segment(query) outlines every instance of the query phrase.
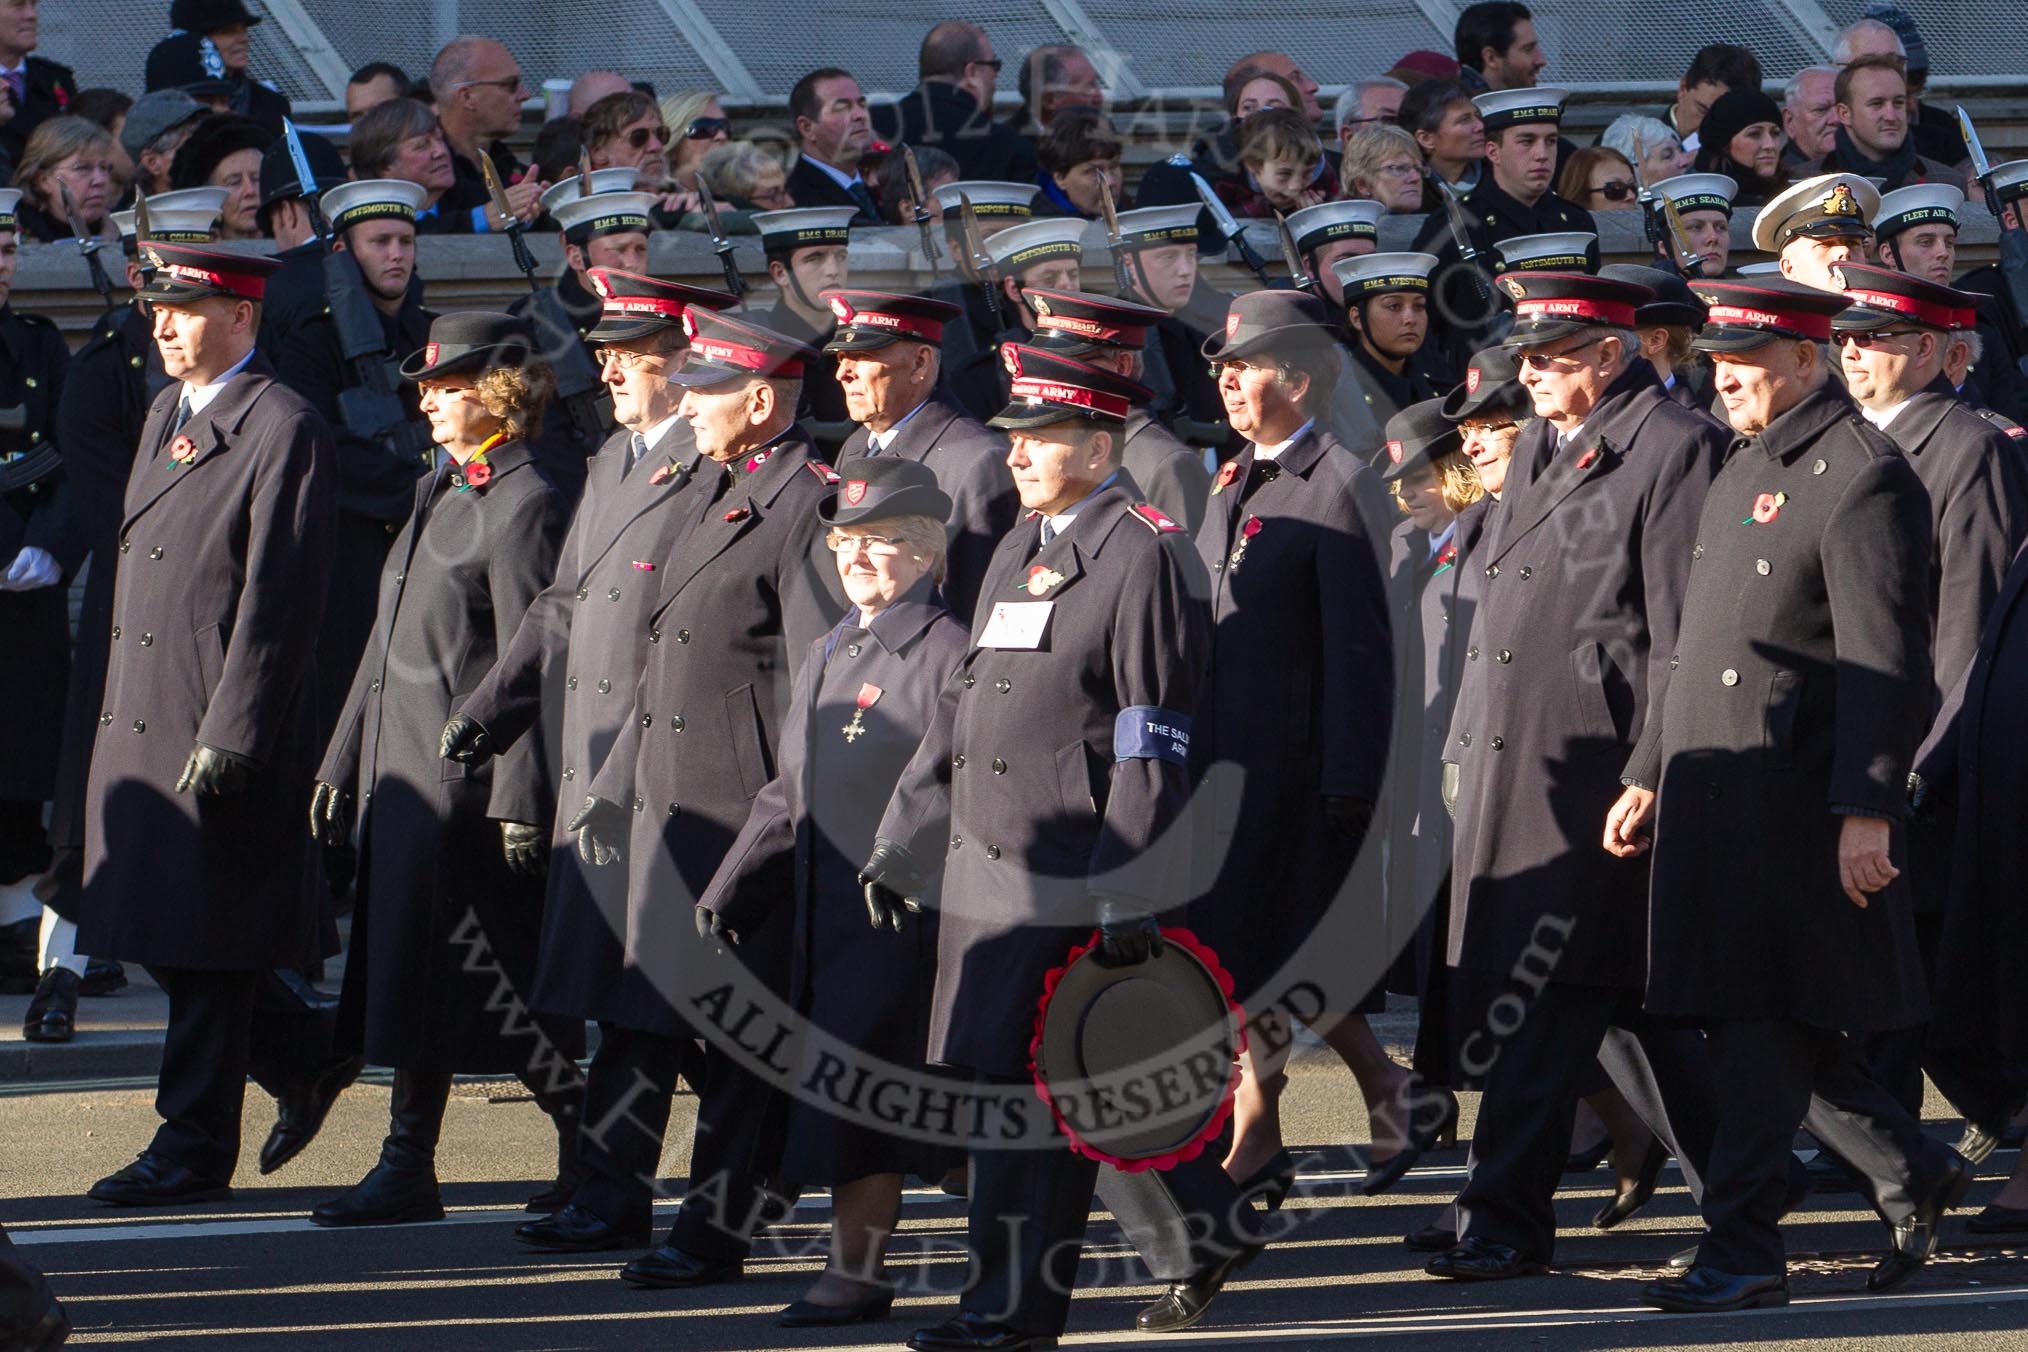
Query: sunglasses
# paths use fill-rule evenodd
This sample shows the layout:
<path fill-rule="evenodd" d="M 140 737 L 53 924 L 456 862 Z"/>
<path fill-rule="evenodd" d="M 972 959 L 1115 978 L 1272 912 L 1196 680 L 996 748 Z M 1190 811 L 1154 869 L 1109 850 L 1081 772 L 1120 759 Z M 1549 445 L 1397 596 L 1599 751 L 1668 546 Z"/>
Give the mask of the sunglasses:
<path fill-rule="evenodd" d="M 624 142 L 633 149 L 638 151 L 646 148 L 651 140 L 658 146 L 667 146 L 671 138 L 669 130 L 666 126 L 633 128 L 624 135 Z"/>
<path fill-rule="evenodd" d="M 1636 188 L 1633 183 L 1623 180 L 1612 180 L 1591 190 L 1593 194 L 1605 197 L 1607 200 L 1617 202 L 1629 200 L 1636 195 Z"/>
<path fill-rule="evenodd" d="M 1538 372 L 1574 370 L 1581 364 L 1575 360 L 1576 355 L 1604 341 L 1606 334 L 1575 346 L 1555 353 L 1528 352 L 1520 357 L 1520 364 Z"/>
<path fill-rule="evenodd" d="M 969 65 L 986 66 L 997 72 L 1003 69 L 1004 61 L 998 57 L 988 60 L 977 60 L 966 63 Z"/>
<path fill-rule="evenodd" d="M 692 120 L 685 129 L 684 138 L 688 140 L 705 140 L 722 133 L 729 134 L 731 127 L 731 120 L 727 118 L 700 117 Z"/>
<path fill-rule="evenodd" d="M 1840 330 L 1835 337 L 1842 343 L 1864 348 L 1869 348 L 1891 339 L 1911 338 L 1919 336 L 1921 330 L 1911 329 L 1884 329 L 1871 331 Z"/>

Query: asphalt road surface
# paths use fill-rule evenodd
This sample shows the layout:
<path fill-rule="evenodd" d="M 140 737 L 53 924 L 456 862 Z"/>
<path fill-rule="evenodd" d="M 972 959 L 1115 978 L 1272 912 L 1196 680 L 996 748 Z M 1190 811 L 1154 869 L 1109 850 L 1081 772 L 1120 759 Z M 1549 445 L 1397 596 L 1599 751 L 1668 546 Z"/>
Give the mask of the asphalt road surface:
<path fill-rule="evenodd" d="M 307 1224 L 307 1208 L 360 1177 L 376 1156 L 389 1096 L 383 1080 L 348 1091 L 318 1142 L 280 1175 L 259 1179 L 251 1159 L 272 1114 L 265 1097 L 250 1089 L 241 1189 L 230 1202 L 166 1212 L 113 1211 L 82 1200 L 91 1181 L 129 1161 L 153 1131 L 152 1083 L 133 1080 L 0 1086 L 0 1220 L 50 1274 L 76 1325 L 73 1343 L 199 1349 L 353 1350 L 734 1349 L 898 1346 L 912 1329 L 947 1316 L 963 1273 L 961 1204 L 929 1189 L 908 1194 L 893 1267 L 903 1289 L 891 1320 L 842 1332 L 780 1330 L 773 1318 L 814 1276 L 830 1212 L 822 1193 L 803 1199 L 792 1220 L 765 1236 L 743 1282 L 689 1292 L 637 1292 L 615 1277 L 627 1254 L 544 1257 L 524 1252 L 508 1235 L 554 1155 L 548 1123 L 514 1085 L 460 1085 L 447 1118 L 438 1167 L 450 1216 L 442 1223 L 331 1232 Z M 1333 1348 L 1368 1343 L 1403 1349 L 1823 1347 L 2013 1349 L 2028 1347 L 2028 1244 L 1993 1243 L 1949 1225 L 1940 1257 L 1902 1290 L 1868 1297 L 1862 1283 L 1886 1232 L 1854 1195 L 1818 1195 L 1789 1226 L 1795 1302 L 1785 1310 L 1693 1319 L 1638 1308 L 1636 1294 L 1698 1230 L 1689 1199 L 1673 1170 L 1650 1208 L 1610 1235 L 1588 1226 L 1611 1181 L 1606 1170 L 1565 1180 L 1558 1271 L 1541 1277 L 1470 1288 L 1426 1277 L 1400 1236 L 1431 1219 L 1457 1186 L 1463 1154 L 1441 1151 L 1387 1197 L 1357 1197 L 1358 1160 L 1338 1143 L 1365 1139 L 1365 1121 L 1349 1074 L 1315 1063 L 1299 1066 L 1284 1105 L 1289 1140 L 1319 1143 L 1286 1210 L 1287 1237 L 1237 1278 L 1198 1327 L 1157 1339 L 1131 1333 L 1133 1312 L 1157 1293 L 1107 1217 L 1094 1217 L 1066 1347 Z M 664 1174 L 682 1176 L 694 1100 L 679 1097 Z M 1989 1160 L 1967 1207 L 1983 1205 L 2014 1161 L 2007 1150 Z M 1954 1140 L 1957 1124 L 1938 1117 L 1930 1129 Z"/>

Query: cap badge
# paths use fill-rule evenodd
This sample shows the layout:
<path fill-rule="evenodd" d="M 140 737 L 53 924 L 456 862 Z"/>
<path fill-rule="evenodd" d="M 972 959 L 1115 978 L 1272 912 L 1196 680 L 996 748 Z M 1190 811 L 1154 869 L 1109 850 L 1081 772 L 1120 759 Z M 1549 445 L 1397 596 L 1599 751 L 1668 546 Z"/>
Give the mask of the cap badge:
<path fill-rule="evenodd" d="M 1518 301 L 1527 298 L 1527 291 L 1523 283 L 1517 279 L 1509 278 L 1503 281 L 1504 288 L 1509 291 L 1513 298 Z"/>
<path fill-rule="evenodd" d="M 1040 296 L 1031 295 L 1027 298 L 1031 309 L 1039 316 L 1047 316 L 1053 313 L 1047 300 Z"/>
<path fill-rule="evenodd" d="M 1387 440 L 1386 445 L 1386 450 L 1391 462 L 1397 465 L 1402 464 L 1404 457 L 1404 450 L 1403 443 L 1398 440 Z"/>
<path fill-rule="evenodd" d="M 861 504 L 865 497 L 867 489 L 867 482 L 863 480 L 847 480 L 843 488 L 843 496 L 847 505 L 855 507 Z"/>
<path fill-rule="evenodd" d="M 1480 385 L 1482 377 L 1481 370 L 1475 366 L 1467 369 L 1465 380 L 1467 394 L 1475 394 Z"/>
<path fill-rule="evenodd" d="M 691 310 L 686 307 L 682 316 L 682 329 L 686 336 L 693 339 L 698 335 L 698 329 Z"/>
<path fill-rule="evenodd" d="M 834 294 L 829 300 L 829 307 L 841 324 L 850 324 L 854 319 L 856 312 L 853 306 L 841 296 Z"/>
<path fill-rule="evenodd" d="M 1242 322 L 1240 314 L 1232 312 L 1226 317 L 1225 332 L 1228 340 L 1234 339 Z"/>
<path fill-rule="evenodd" d="M 435 342 L 428 342 L 424 350 L 424 363 L 426 367 L 433 367 L 438 363 L 439 351 L 439 344 Z"/>
<path fill-rule="evenodd" d="M 1824 201 L 1822 209 L 1829 216 L 1858 217 L 1861 213 L 1848 184 L 1842 182 L 1834 186 Z"/>
<path fill-rule="evenodd" d="M 1021 358 L 1016 348 L 1010 345 L 1006 345 L 1001 348 L 1001 357 L 1003 365 L 1009 374 L 1016 377 L 1021 376 Z"/>
<path fill-rule="evenodd" d="M 603 274 L 600 270 L 591 270 L 589 275 L 594 292 L 601 298 L 609 298 L 613 293 Z"/>

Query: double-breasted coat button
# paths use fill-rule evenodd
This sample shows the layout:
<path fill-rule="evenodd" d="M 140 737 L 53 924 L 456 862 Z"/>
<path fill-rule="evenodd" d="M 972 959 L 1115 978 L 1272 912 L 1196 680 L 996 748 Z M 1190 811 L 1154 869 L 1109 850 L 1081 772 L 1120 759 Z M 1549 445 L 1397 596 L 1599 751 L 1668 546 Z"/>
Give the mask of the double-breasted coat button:
<path fill-rule="evenodd" d="M 578 678 L 573 676 L 568 678 L 567 683 L 567 689 L 574 692 L 578 687 Z"/>
<path fill-rule="evenodd" d="M 1004 759 L 996 758 L 992 763 L 992 769 L 995 774 L 1005 774 L 1007 770 L 1007 765 Z"/>
<path fill-rule="evenodd" d="M 633 810 L 638 812 L 643 810 L 645 806 L 644 800 L 640 797 L 636 796 L 633 801 Z"/>
<path fill-rule="evenodd" d="M 119 552 L 123 554 L 130 552 L 132 542 L 128 539 L 122 539 L 119 546 Z"/>
<path fill-rule="evenodd" d="M 987 857 L 991 860 L 999 860 L 1001 853 L 999 846 L 989 845 L 985 851 Z"/>
<path fill-rule="evenodd" d="M 677 631 L 677 639 L 680 644 L 688 644 L 691 640 L 691 633 L 686 627 Z"/>
<path fill-rule="evenodd" d="M 140 368 L 144 366 L 144 359 L 139 356 L 132 356 L 128 359 L 131 367 Z"/>
<path fill-rule="evenodd" d="M 1490 740 L 1489 744 L 1492 750 L 1498 751 L 1504 748 L 1504 741 L 1501 736 L 1495 735 Z"/>
<path fill-rule="evenodd" d="M 1500 567 L 1497 563 L 1488 566 L 1485 572 L 1486 577 L 1490 579 L 1496 579 L 1500 574 Z"/>
<path fill-rule="evenodd" d="M 109 711 L 101 713 L 100 721 L 102 725 L 110 725 L 113 719 L 112 713 Z"/>
<path fill-rule="evenodd" d="M 116 625 L 111 629 L 111 638 L 115 641 L 119 640 L 121 636 L 121 628 Z"/>
<path fill-rule="evenodd" d="M 951 848 L 954 850 L 961 848 L 964 842 L 961 836 L 955 835 L 951 838 Z"/>
<path fill-rule="evenodd" d="M 378 693 L 381 689 L 382 682 L 379 679 L 375 679 L 370 682 L 370 693 Z"/>
<path fill-rule="evenodd" d="M 673 731 L 682 732 L 685 727 L 685 720 L 683 716 L 679 714 L 677 715 L 672 715 L 670 721 L 670 726 Z"/>
<path fill-rule="evenodd" d="M 1512 656 L 1511 651 L 1503 649 L 1496 654 L 1496 661 L 1502 664 L 1506 664 L 1511 662 Z"/>
<path fill-rule="evenodd" d="M 680 808 L 679 804 L 672 802 L 668 805 L 668 816 L 673 817 L 679 814 Z"/>
<path fill-rule="evenodd" d="M 1768 576 L 1771 572 L 1771 564 L 1769 560 L 1765 559 L 1758 559 L 1755 564 L 1756 572 L 1762 576 Z"/>
<path fill-rule="evenodd" d="M 579 588 L 576 593 L 576 600 L 583 601 L 588 599 L 588 590 L 584 588 Z"/>
<path fill-rule="evenodd" d="M 1521 580 L 1528 580 L 1532 575 L 1532 567 L 1525 565 L 1518 569 L 1518 575 Z"/>
<path fill-rule="evenodd" d="M 964 688 L 969 689 L 973 688 L 976 683 L 976 677 L 972 675 L 968 674 L 963 678 L 962 684 Z"/>
<path fill-rule="evenodd" d="M 956 753 L 953 758 L 953 768 L 962 769 L 966 763 L 966 756 L 962 753 Z"/>
<path fill-rule="evenodd" d="M 1812 475 L 1822 475 L 1826 473 L 1828 469 L 1828 464 L 1826 460 L 1820 458 L 1815 461 L 1812 466 Z"/>
<path fill-rule="evenodd" d="M 847 644 L 846 652 L 849 657 L 857 657 L 861 651 L 860 645 L 856 643 Z"/>
<path fill-rule="evenodd" d="M 1468 660 L 1477 660 L 1479 656 L 1479 649 L 1475 644 L 1468 648 Z"/>
<path fill-rule="evenodd" d="M 611 692 L 611 684 L 609 680 L 605 679 L 601 679 L 597 687 L 598 693 L 607 694 Z"/>
<path fill-rule="evenodd" d="M 152 646 L 153 638 L 152 633 L 148 633 L 144 632 L 140 639 L 140 645 L 144 647 Z"/>
<path fill-rule="evenodd" d="M 394 581 L 397 585 L 405 584 L 405 572 L 398 572 L 395 576 Z"/>
<path fill-rule="evenodd" d="M 1721 683 L 1728 687 L 1737 686 L 1739 679 L 1738 673 L 1732 669 L 1725 669 L 1720 676 Z"/>
<path fill-rule="evenodd" d="M 1008 678 L 1002 677 L 996 681 L 995 686 L 996 690 L 1001 693 L 1008 693 L 1011 689 L 1011 682 Z"/>
<path fill-rule="evenodd" d="M 1472 734 L 1468 732 L 1462 734 L 1459 740 L 1461 746 L 1468 747 L 1472 744 Z"/>
<path fill-rule="evenodd" d="M 618 601 L 621 597 L 621 591 L 618 587 L 609 588 L 608 597 L 610 601 Z"/>
<path fill-rule="evenodd" d="M 649 630 L 648 639 L 651 644 L 658 644 L 662 636 L 660 630 Z"/>
<path fill-rule="evenodd" d="M 160 561 L 163 557 L 163 549 L 159 546 L 150 549 L 149 557 L 151 560 Z"/>
<path fill-rule="evenodd" d="M 563 772 L 563 779 L 566 781 L 573 781 L 575 776 L 574 767 L 566 767 Z"/>
<path fill-rule="evenodd" d="M 1704 547 L 1700 542 L 1695 545 L 1692 552 L 1693 560 L 1700 559 L 1704 556 Z"/>
<path fill-rule="evenodd" d="M 138 734 L 145 733 L 146 727 L 145 720 L 136 719 L 133 725 L 133 731 Z"/>
<path fill-rule="evenodd" d="M 644 728 L 651 727 L 653 722 L 653 714 L 644 714 L 641 719 L 641 724 Z"/>
<path fill-rule="evenodd" d="M 1672 655 L 1669 661 L 1668 666 L 1671 671 L 1678 669 L 1680 657 Z"/>

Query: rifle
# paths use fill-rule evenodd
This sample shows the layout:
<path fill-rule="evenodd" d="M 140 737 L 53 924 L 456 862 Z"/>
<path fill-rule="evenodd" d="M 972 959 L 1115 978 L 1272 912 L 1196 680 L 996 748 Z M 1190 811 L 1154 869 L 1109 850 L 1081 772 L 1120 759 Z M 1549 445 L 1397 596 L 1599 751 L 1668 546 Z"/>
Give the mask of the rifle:
<path fill-rule="evenodd" d="M 938 271 L 938 255 L 920 169 L 912 147 L 904 144 L 901 148 L 909 189 L 909 199 L 912 217 L 919 230 L 920 240 L 933 281 Z"/>
<path fill-rule="evenodd" d="M 354 379 L 337 397 L 340 420 L 348 431 L 362 440 L 383 447 L 401 461 L 428 465 L 434 451 L 428 423 L 412 419 L 401 398 L 398 362 L 390 350 L 380 316 L 368 296 L 354 255 L 341 249 L 321 208 L 320 191 L 293 121 L 284 120 L 284 136 L 302 200 L 318 238 L 328 243 L 322 262 L 324 295 L 341 354 Z M 137 214 L 137 230 L 144 228 Z"/>
<path fill-rule="evenodd" d="M 694 175 L 694 182 L 716 255 L 719 259 L 728 290 L 735 297 L 743 301 L 747 292 L 747 286 L 733 257 L 734 246 L 724 232 L 713 193 L 700 172 Z"/>
<path fill-rule="evenodd" d="M 1236 247 L 1244 264 L 1253 272 L 1263 288 L 1272 284 L 1267 272 L 1265 262 L 1246 240 L 1243 227 L 1236 220 L 1201 175 L 1193 171 L 1189 176 L 1200 199 L 1213 218 L 1216 228 L 1228 247 Z"/>
<path fill-rule="evenodd" d="M 1458 252 L 1460 263 L 1466 266 L 1480 309 L 1480 318 L 1472 322 L 1480 323 L 1491 314 L 1492 296 L 1489 280 L 1485 271 L 1479 264 L 1480 255 L 1469 234 L 1469 227 L 1460 199 L 1453 186 L 1425 165 L 1422 172 L 1426 180 L 1436 191 L 1443 204 L 1447 227 Z"/>
<path fill-rule="evenodd" d="M 1640 165 L 1646 146 L 1641 138 L 1634 137 L 1633 173 L 1647 241 L 1658 261 L 1668 264 L 1680 275 L 1689 280 L 1701 276 L 1702 258 L 1689 244 L 1686 232 L 1673 200 L 1656 193 L 1645 181 Z"/>
<path fill-rule="evenodd" d="M 2012 310 L 2015 328 L 2014 340 L 2028 325 L 2028 222 L 2021 221 L 2017 211 L 2017 224 L 2010 229 L 2005 222 L 2004 207 L 1991 181 L 1992 168 L 1970 117 L 1960 105 L 1955 111 L 1987 203 L 1999 226 L 1998 265 L 2003 284 L 2002 294 Z M 2018 364 L 2028 373 L 2028 356 L 2023 356 Z"/>
<path fill-rule="evenodd" d="M 493 207 L 508 223 L 505 230 L 510 240 L 516 265 L 522 272 L 532 292 L 539 290 L 535 275 L 537 265 L 526 244 L 523 225 L 509 207 L 498 172 L 490 156 L 481 148 L 478 159 L 487 190 Z"/>
<path fill-rule="evenodd" d="M 972 267 L 979 275 L 992 317 L 995 332 L 1004 329 L 1006 321 L 1002 311 L 998 270 L 984 244 L 974 209 L 967 194 L 961 193 L 959 197 L 961 231 Z"/>
<path fill-rule="evenodd" d="M 1117 295 L 1123 299 L 1131 297 L 1135 293 L 1127 263 L 1123 232 L 1120 226 L 1116 207 L 1108 180 L 1102 177 L 1100 185 L 1102 214 L 1114 275 Z"/>
<path fill-rule="evenodd" d="M 1276 213 L 1280 245 L 1284 261 L 1289 270 L 1291 283 L 1294 289 L 1315 295 L 1317 284 L 1306 268 L 1284 215 L 1277 208 Z"/>
<path fill-rule="evenodd" d="M 76 243 L 85 260 L 93 285 L 99 293 L 108 313 L 115 307 L 112 284 L 97 253 L 103 242 L 87 232 L 68 184 L 59 177 L 58 182 L 67 222 Z"/>

